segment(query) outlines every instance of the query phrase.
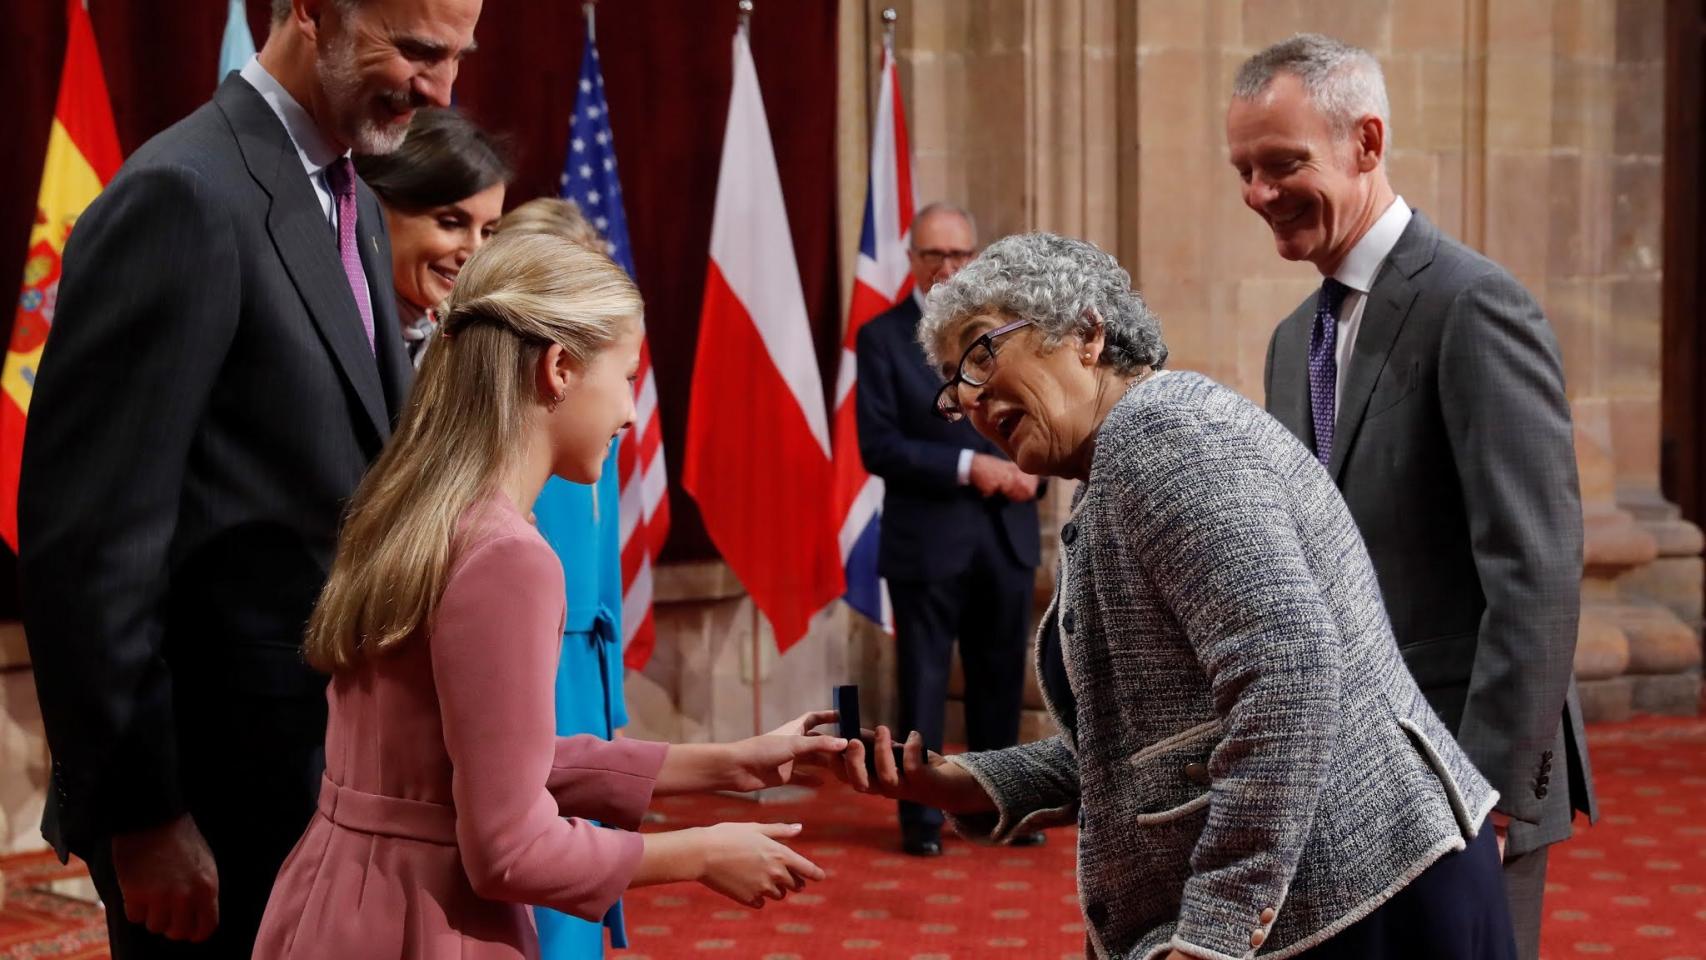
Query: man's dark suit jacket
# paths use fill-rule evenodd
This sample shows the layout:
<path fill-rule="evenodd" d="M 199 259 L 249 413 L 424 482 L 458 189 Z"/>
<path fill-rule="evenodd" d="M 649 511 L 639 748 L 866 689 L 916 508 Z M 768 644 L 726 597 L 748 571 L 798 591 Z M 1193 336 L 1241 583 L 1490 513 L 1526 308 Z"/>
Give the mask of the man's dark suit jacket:
<path fill-rule="evenodd" d="M 1499 809 L 1513 817 L 1509 850 L 1517 855 L 1569 836 L 1572 809 L 1597 815 L 1572 671 L 1579 610 L 1583 534 L 1571 421 L 1557 342 L 1537 303 L 1506 270 L 1446 235 L 1417 211 L 1372 285 L 1342 388 L 1329 466 L 1367 543 L 1402 655 L 1430 702 L 1501 797 Z M 1268 410 L 1307 444 L 1313 444 L 1307 357 L 1317 297 L 1311 296 L 1280 324 L 1270 343 L 1265 378 Z"/>
<path fill-rule="evenodd" d="M 948 423 L 934 413 L 934 401 L 942 379 L 928 364 L 916 339 L 921 310 L 910 294 L 897 305 L 866 323 L 856 337 L 857 384 L 856 407 L 860 452 L 867 471 L 884 479 L 885 491 L 878 556 L 879 574 L 890 579 L 923 581 L 950 578 L 966 570 L 991 521 L 999 527 L 1004 546 L 1014 563 L 1034 569 L 1039 563 L 1039 523 L 1036 502 L 1013 503 L 1000 496 L 984 498 L 975 487 L 958 483 L 958 464 L 962 449 L 1004 457 L 1003 453 L 966 422 Z"/>
<path fill-rule="evenodd" d="M 99 855 L 112 834 L 150 827 L 191 811 L 220 861 L 221 885 L 242 884 L 253 848 L 276 867 L 313 812 L 323 755 L 325 678 L 306 666 L 301 651 L 305 623 L 328 572 L 341 510 L 389 434 L 412 373 L 397 331 L 388 236 L 374 194 L 358 185 L 358 239 L 376 321 L 377 348 L 370 347 L 326 217 L 286 129 L 252 86 L 232 74 L 208 103 L 143 146 L 81 217 L 68 241 L 56 315 L 35 386 L 24 448 L 19 506 L 21 579 L 27 632 L 53 763 L 48 828 L 56 849 Z"/>

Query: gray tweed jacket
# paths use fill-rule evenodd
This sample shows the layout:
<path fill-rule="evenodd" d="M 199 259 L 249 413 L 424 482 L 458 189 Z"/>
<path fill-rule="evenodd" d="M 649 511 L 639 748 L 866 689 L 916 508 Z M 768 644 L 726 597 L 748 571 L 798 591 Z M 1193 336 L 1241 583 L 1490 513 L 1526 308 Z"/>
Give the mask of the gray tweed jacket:
<path fill-rule="evenodd" d="M 1467 845 L 1498 798 L 1427 704 L 1399 655 L 1367 552 L 1338 492 L 1324 468 L 1280 423 L 1236 393 L 1196 374 L 1171 371 L 1140 385 L 1121 400 L 1101 427 L 1090 475 L 1063 530 L 1058 590 L 1045 616 L 1056 618 L 1077 716 L 1055 718 L 1067 732 L 1040 742 L 953 758 L 985 785 L 1000 813 L 954 819 L 960 833 L 999 842 L 1040 827 L 1079 821 L 1079 893 L 1095 956 L 1149 960 L 1175 948 L 1206 958 L 1286 957 L 1319 943 L 1370 912 L 1442 855 Z"/>

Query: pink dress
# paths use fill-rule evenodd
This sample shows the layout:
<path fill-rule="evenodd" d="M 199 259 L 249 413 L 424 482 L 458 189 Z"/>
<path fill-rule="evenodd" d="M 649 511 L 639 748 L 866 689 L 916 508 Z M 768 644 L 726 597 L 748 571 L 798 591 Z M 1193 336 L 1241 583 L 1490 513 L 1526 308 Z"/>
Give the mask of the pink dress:
<path fill-rule="evenodd" d="M 554 735 L 554 683 L 564 605 L 563 575 L 557 558 L 541 537 L 502 496 L 483 499 L 465 514 L 435 628 L 330 683 L 326 773 L 316 815 L 277 876 L 253 957 L 328 960 L 401 957 L 508 960 L 539 955 L 528 904 L 543 905 L 596 922 L 626 889 L 642 854 L 642 838 L 633 832 L 649 800 L 667 748 L 663 743 Z"/>

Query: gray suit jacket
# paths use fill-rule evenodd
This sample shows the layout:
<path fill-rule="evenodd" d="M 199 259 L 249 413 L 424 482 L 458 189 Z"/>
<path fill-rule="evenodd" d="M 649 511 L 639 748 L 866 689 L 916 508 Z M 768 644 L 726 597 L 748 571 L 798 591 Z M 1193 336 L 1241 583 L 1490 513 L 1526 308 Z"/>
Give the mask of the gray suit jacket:
<path fill-rule="evenodd" d="M 1506 270 L 1442 233 L 1418 211 L 1374 281 L 1344 381 L 1330 467 L 1369 549 L 1400 648 L 1423 691 L 1477 766 L 1502 795 L 1499 810 L 1514 817 L 1509 850 L 1521 854 L 1570 835 L 1572 808 L 1596 815 L 1585 742 L 1572 677 L 1582 570 L 1582 521 L 1571 424 L 1557 342 L 1537 303 Z M 1265 377 L 1268 410 L 1307 444 L 1313 443 L 1306 358 L 1316 298 L 1310 297 L 1279 326 L 1271 340 Z"/>
<path fill-rule="evenodd" d="M 1243 397 L 1197 374 L 1173 372 L 1141 385 L 1122 398 L 1098 432 L 1092 470 L 1062 531 L 1058 589 L 1045 617 L 1055 618 L 1077 714 L 1066 718 L 1048 704 L 1065 733 L 1033 744 L 953 758 L 976 776 L 999 807 L 999 815 L 955 818 L 960 832 L 1001 841 L 1044 826 L 1080 820 L 1079 890 L 1096 956 L 1150 960 L 1181 944 L 1216 957 L 1249 958 L 1253 932 L 1264 931 L 1263 956 L 1286 957 L 1319 943 L 1369 913 L 1446 852 L 1463 849 L 1497 799 L 1427 703 L 1401 660 L 1357 529 L 1325 470 L 1287 430 Z M 1259 919 L 1268 907 L 1278 912 L 1270 926 Z"/>

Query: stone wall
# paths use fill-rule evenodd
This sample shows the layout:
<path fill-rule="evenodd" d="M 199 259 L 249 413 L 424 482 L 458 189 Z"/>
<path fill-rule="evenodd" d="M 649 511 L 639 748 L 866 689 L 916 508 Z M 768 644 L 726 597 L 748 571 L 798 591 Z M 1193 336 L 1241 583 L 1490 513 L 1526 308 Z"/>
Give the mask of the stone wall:
<path fill-rule="evenodd" d="M 1235 67 L 1254 50 L 1301 30 L 1329 33 L 1374 51 L 1386 70 L 1393 119 L 1390 172 L 1397 191 L 1450 232 L 1504 264 L 1540 299 L 1559 335 L 1576 423 L 1588 540 L 1579 672 L 1592 716 L 1612 719 L 1634 710 L 1693 712 L 1699 707 L 1701 532 L 1680 519 L 1658 490 L 1663 4 L 1646 0 L 893 0 L 843 0 L 842 158 L 845 268 L 850 277 L 883 6 L 897 8 L 896 47 L 909 108 L 917 196 L 961 201 L 979 216 L 986 240 L 1019 229 L 1048 229 L 1084 236 L 1118 255 L 1164 323 L 1176 367 L 1200 370 L 1257 399 L 1271 327 L 1319 284 L 1312 267 L 1280 261 L 1265 227 L 1243 204 L 1224 147 L 1223 116 Z M 1058 521 L 1064 488 L 1054 494 L 1050 520 Z"/>

